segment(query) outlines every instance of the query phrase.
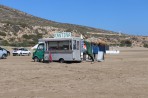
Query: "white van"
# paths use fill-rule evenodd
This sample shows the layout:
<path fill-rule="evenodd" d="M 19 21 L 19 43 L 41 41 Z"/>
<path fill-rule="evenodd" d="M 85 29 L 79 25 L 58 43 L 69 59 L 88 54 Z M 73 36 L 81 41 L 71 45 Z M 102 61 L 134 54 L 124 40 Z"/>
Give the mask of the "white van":
<path fill-rule="evenodd" d="M 39 44 L 37 49 L 36 50 L 33 54 L 32 60 L 33 59 L 35 60 L 33 61 L 38 61 L 45 60 L 43 61 L 49 60 L 49 52 L 52 56 L 52 60 L 54 61 L 58 61 L 62 63 L 65 61 L 76 61 L 81 62 L 81 39 L 78 37 L 74 37 L 70 38 L 49 38 L 39 39 L 40 42 L 44 42 Z"/>

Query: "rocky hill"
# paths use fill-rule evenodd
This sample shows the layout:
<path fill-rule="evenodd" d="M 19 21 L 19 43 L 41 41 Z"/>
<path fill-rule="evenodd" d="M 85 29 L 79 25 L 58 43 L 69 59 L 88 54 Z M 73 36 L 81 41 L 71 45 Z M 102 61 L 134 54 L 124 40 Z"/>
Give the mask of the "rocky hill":
<path fill-rule="evenodd" d="M 44 19 L 30 15 L 26 13 L 1 5 L 0 6 L 0 43 L 1 41 L 0 45 L 22 46 L 30 46 L 36 44 L 39 38 L 46 37 L 52 37 L 54 32 L 64 32 L 62 31 L 68 32 L 72 32 L 73 35 L 78 36 L 81 34 L 85 37 L 88 38 L 92 37 L 99 38 L 105 41 L 109 44 L 120 44 L 121 41 L 125 39 L 126 39 L 130 40 L 133 44 L 134 45 L 143 46 L 143 43 L 146 43 L 148 39 L 146 38 L 148 37 L 140 37 L 132 36 L 124 34 L 119 34 L 115 32 L 99 29 L 94 28 L 90 27 L 77 25 L 65 23 L 61 23 L 49 20 Z"/>

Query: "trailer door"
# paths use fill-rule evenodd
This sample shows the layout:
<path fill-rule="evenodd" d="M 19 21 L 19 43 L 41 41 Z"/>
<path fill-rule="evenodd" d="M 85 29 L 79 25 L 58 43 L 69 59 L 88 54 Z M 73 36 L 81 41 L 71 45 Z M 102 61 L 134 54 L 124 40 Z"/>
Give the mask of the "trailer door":
<path fill-rule="evenodd" d="M 81 60 L 80 55 L 80 41 L 78 40 L 73 40 L 73 60 L 80 61 Z"/>

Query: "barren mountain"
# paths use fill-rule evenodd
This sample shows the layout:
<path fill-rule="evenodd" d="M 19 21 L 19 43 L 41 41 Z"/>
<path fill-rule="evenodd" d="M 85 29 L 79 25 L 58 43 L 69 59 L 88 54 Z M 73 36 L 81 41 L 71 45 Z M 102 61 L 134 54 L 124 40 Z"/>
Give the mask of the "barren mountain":
<path fill-rule="evenodd" d="M 119 34 L 111 31 L 94 28 L 90 27 L 77 25 L 65 23 L 61 23 L 36 17 L 20 11 L 15 9 L 10 8 L 2 5 L 0 5 L 0 38 L 1 42 L 0 45 L 4 45 L 21 46 L 28 46 L 33 45 L 38 42 L 36 41 L 40 38 L 45 37 L 50 37 L 56 32 L 64 32 L 62 31 L 68 32 L 72 32 L 73 35 L 77 36 L 81 34 L 86 37 L 92 37 L 99 38 L 105 41 L 110 44 L 120 44 L 121 41 L 125 39 L 131 40 L 131 41 L 137 45 L 138 44 L 136 43 L 141 44 L 137 46 L 142 46 L 143 44 L 143 42 L 147 42 L 147 37 L 140 37 L 132 36 L 124 34 Z M 136 41 L 138 40 L 139 42 Z"/>

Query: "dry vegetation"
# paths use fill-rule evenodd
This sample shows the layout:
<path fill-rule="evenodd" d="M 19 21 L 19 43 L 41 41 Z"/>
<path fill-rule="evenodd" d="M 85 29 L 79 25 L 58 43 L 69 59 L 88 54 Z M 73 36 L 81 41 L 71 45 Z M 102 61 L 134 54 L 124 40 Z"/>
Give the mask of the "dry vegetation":
<path fill-rule="evenodd" d="M 68 32 L 72 32 L 72 35 L 80 36 L 80 34 L 87 38 L 98 38 L 106 42 L 111 45 L 115 45 L 128 46 L 148 47 L 148 37 L 140 36 L 135 36 L 124 34 L 120 34 L 116 32 L 105 30 L 95 28 L 84 26 L 76 25 L 72 24 L 55 22 L 50 20 L 48 20 L 33 16 L 23 12 L 1 5 L 0 6 L 0 45 L 13 46 L 32 46 L 37 43 L 39 38 L 46 37 L 52 37 L 55 32 L 64 32 L 62 31 Z M 124 43 L 124 42 L 128 42 L 129 43 Z"/>

